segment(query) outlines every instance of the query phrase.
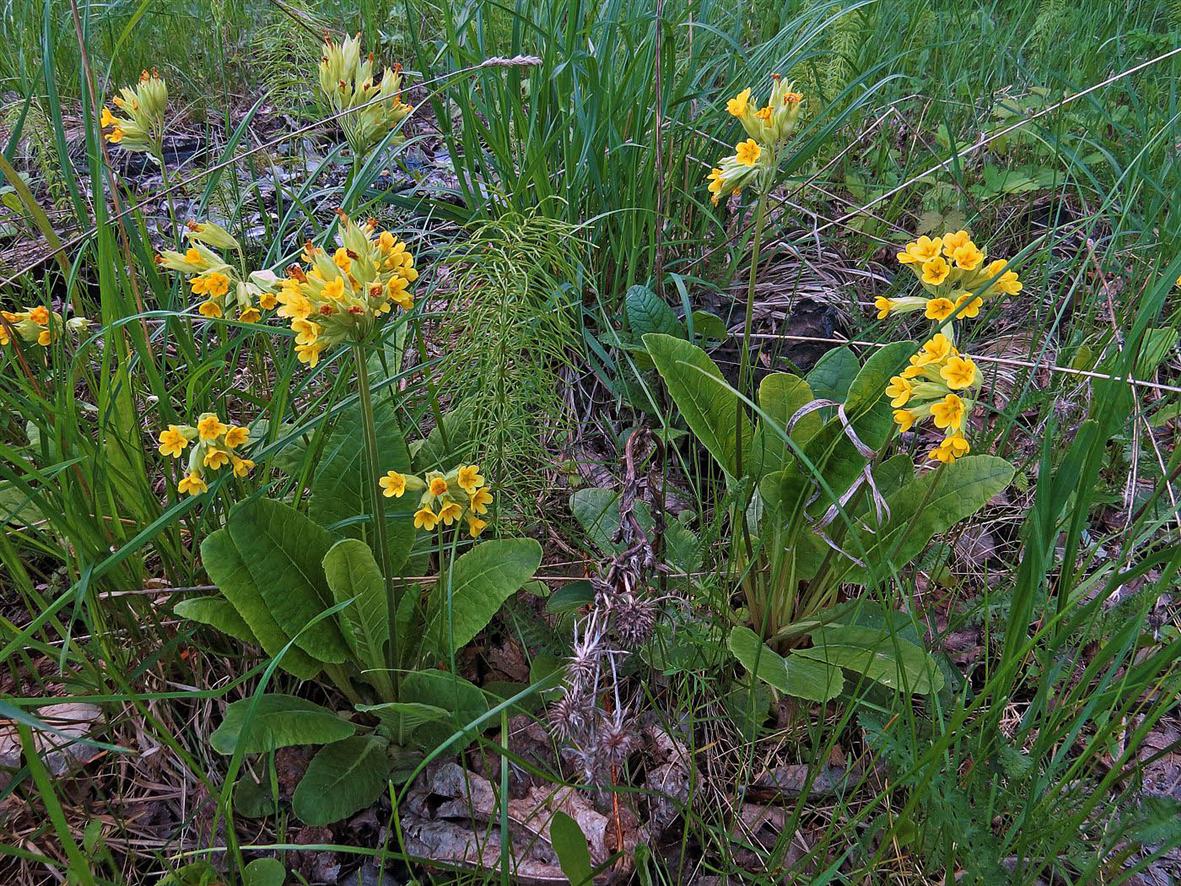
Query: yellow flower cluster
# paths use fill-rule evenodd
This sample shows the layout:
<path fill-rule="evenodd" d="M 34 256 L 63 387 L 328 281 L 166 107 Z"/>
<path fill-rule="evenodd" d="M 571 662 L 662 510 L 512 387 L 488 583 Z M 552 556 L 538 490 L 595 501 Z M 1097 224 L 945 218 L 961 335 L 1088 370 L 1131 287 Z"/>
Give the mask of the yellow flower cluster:
<path fill-rule="evenodd" d="M 338 113 L 358 109 L 339 117 L 338 121 L 355 156 L 363 156 L 393 128 L 408 116 L 413 109 L 401 99 L 402 74 L 400 65 L 385 69 L 379 82 L 374 82 L 374 61 L 372 52 L 362 59 L 359 34 L 339 44 L 327 37 L 318 71 L 320 92 L 333 112 Z"/>
<path fill-rule="evenodd" d="M 159 453 L 179 459 L 189 445 L 194 445 L 189 454 L 187 471 L 178 484 L 178 491 L 195 496 L 208 490 L 205 479 L 205 469 L 216 471 L 227 465 L 231 466 L 234 476 L 245 477 L 255 465 L 253 461 L 238 454 L 236 450 L 249 443 L 249 428 L 224 424 L 216 413 L 203 413 L 195 426 L 173 424 L 159 434 Z"/>
<path fill-rule="evenodd" d="M 936 428 L 944 431 L 944 439 L 928 453 L 928 457 L 948 464 L 969 452 L 970 446 L 963 433 L 974 406 L 982 381 L 980 372 L 972 359 L 959 353 L 947 336 L 937 332 L 910 361 L 901 374 L 893 377 L 885 392 L 894 410 L 893 415 L 901 433 L 908 430 L 916 423 L 931 417 Z"/>
<path fill-rule="evenodd" d="M 975 244 L 967 231 L 961 230 L 936 237 L 923 236 L 908 244 L 897 256 L 899 262 L 911 269 L 928 293 L 928 297 L 876 298 L 875 303 L 879 320 L 895 314 L 923 311 L 926 318 L 947 326 L 943 329 L 949 336 L 954 334 L 949 324 L 955 320 L 976 317 L 988 298 L 1001 294 L 1014 296 L 1024 288 L 1016 272 L 1007 269 L 1008 263 L 1002 259 L 987 262 L 987 253 Z"/>
<path fill-rule="evenodd" d="M 389 470 L 379 481 L 384 496 L 401 498 L 406 492 L 422 492 L 418 509 L 414 515 L 414 527 L 432 532 L 439 523 L 449 527 L 461 519 L 466 521 L 471 538 L 477 538 L 487 526 L 487 521 L 480 518 L 486 514 L 493 499 L 491 491 L 477 465 L 460 465 L 445 474 L 436 471 L 427 473 L 425 479 Z"/>
<path fill-rule="evenodd" d="M 90 321 L 82 317 L 76 317 L 63 321 L 62 315 L 43 306 L 26 307 L 21 312 L 0 311 L 4 322 L 0 322 L 0 346 L 5 346 L 11 343 L 11 329 L 25 342 L 47 347 L 60 338 L 64 329 L 77 334 L 84 331 L 90 326 Z"/>
<path fill-rule="evenodd" d="M 100 122 L 106 141 L 133 152 L 150 152 L 155 160 L 161 148 L 164 131 L 164 118 L 168 97 L 167 85 L 154 69 L 151 73 L 144 69 L 136 86 L 124 86 L 112 100 L 119 113 L 115 115 L 106 105 L 101 109 Z"/>
<path fill-rule="evenodd" d="M 711 201 L 715 206 L 723 198 L 740 192 L 744 186 L 759 174 L 774 170 L 777 164 L 777 151 L 796 129 L 803 97 L 778 75 L 773 75 L 773 83 L 767 106 L 759 107 L 751 101 L 751 88 L 745 89 L 727 103 L 727 111 L 739 120 L 749 138 L 736 145 L 735 154 L 722 160 L 719 167 L 712 169 L 708 177 Z"/>
<path fill-rule="evenodd" d="M 296 336 L 296 353 L 299 361 L 315 367 L 323 351 L 345 340 L 362 341 L 376 328 L 378 319 L 396 304 L 404 310 L 413 308 L 413 299 L 407 287 L 419 277 L 412 257 L 404 243 L 387 230 L 375 235 L 377 221 L 371 220 L 361 227 L 341 211 L 337 248 L 330 254 L 322 248 L 307 244 L 302 259 L 309 267 L 293 264 L 279 287 L 277 316 L 289 319 Z"/>
<path fill-rule="evenodd" d="M 231 308 L 237 311 L 237 318 L 244 322 L 256 322 L 262 318 L 259 308 L 271 309 L 277 306 L 277 298 L 273 290 L 277 280 L 270 271 L 252 272 L 243 279 L 239 271 L 211 247 L 236 250 L 241 260 L 242 252 L 239 242 L 223 228 L 211 222 L 189 222 L 185 235 L 191 246 L 183 253 L 167 249 L 157 256 L 157 263 L 170 270 L 187 275 L 193 294 L 204 297 L 199 309 L 201 315 L 210 318 L 222 318 Z"/>

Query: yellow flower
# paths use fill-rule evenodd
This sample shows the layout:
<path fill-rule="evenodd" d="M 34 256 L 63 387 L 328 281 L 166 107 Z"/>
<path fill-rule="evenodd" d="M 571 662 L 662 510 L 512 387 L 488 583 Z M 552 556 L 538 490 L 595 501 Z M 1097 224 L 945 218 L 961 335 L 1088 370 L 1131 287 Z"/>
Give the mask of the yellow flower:
<path fill-rule="evenodd" d="M 114 125 L 116 119 L 107 106 L 105 106 L 101 109 L 100 118 L 100 125 L 103 129 Z"/>
<path fill-rule="evenodd" d="M 180 481 L 178 485 L 178 492 L 185 493 L 195 496 L 208 490 L 208 486 L 200 475 L 194 472 L 186 474 Z"/>
<path fill-rule="evenodd" d="M 889 314 L 894 304 L 892 299 L 882 296 L 877 296 L 874 302 L 875 307 L 878 312 L 877 319 L 885 319 Z"/>
<path fill-rule="evenodd" d="M 950 464 L 970 451 L 969 442 L 961 434 L 954 434 L 944 438 L 942 442 L 928 453 L 928 457 L 939 461 L 945 464 Z"/>
<path fill-rule="evenodd" d="M 163 455 L 169 455 L 175 458 L 179 458 L 189 442 L 178 426 L 173 424 L 159 434 L 159 452 Z"/>
<path fill-rule="evenodd" d="M 983 305 L 983 299 L 979 297 L 974 297 L 971 292 L 963 292 L 957 298 L 955 304 L 958 319 L 967 318 L 974 318 L 978 316 Z"/>
<path fill-rule="evenodd" d="M 294 319 L 291 324 L 292 331 L 296 332 L 296 345 L 307 345 L 315 342 L 319 335 L 320 331 L 320 327 L 317 323 L 303 319 Z"/>
<path fill-rule="evenodd" d="M 757 162 L 763 150 L 753 138 L 740 143 L 736 147 L 736 158 L 737 162 L 745 166 L 754 166 Z"/>
<path fill-rule="evenodd" d="M 433 531 L 439 521 L 439 517 L 428 507 L 424 506 L 414 513 L 414 525 L 416 529 L 423 529 L 427 531 Z"/>
<path fill-rule="evenodd" d="M 428 484 L 428 491 L 431 496 L 436 497 L 444 495 L 448 490 L 448 484 L 444 477 L 435 471 L 427 476 Z"/>
<path fill-rule="evenodd" d="M 406 479 L 401 473 L 391 470 L 385 476 L 380 478 L 379 483 L 385 497 L 395 497 L 399 498 L 403 496 L 406 490 Z"/>
<path fill-rule="evenodd" d="M 49 329 L 44 329 L 37 335 L 37 344 L 44 347 L 48 347 L 52 341 L 52 335 Z"/>
<path fill-rule="evenodd" d="M 197 427 L 199 436 L 202 441 L 213 441 L 229 430 L 228 426 L 222 423 L 217 415 L 213 413 L 206 413 L 201 416 L 198 422 Z"/>
<path fill-rule="evenodd" d="M 488 512 L 488 504 L 491 504 L 493 497 L 488 488 L 484 487 L 479 489 L 469 497 L 469 505 L 471 510 L 476 514 L 482 515 Z"/>
<path fill-rule="evenodd" d="M 940 370 L 940 375 L 951 389 L 960 390 L 970 387 L 976 383 L 977 377 L 977 367 L 969 357 L 951 356 Z"/>
<path fill-rule="evenodd" d="M 1018 274 L 1014 271 L 1006 271 L 994 284 L 995 288 L 1008 295 L 1016 295 L 1023 289 L 1023 285 L 1018 278 Z"/>
<path fill-rule="evenodd" d="M 235 477 L 245 477 L 255 466 L 255 462 L 249 459 L 231 455 L 231 460 L 233 468 L 233 473 Z"/>
<path fill-rule="evenodd" d="M 295 349 L 298 361 L 307 365 L 313 369 L 318 363 L 324 347 L 323 343 L 317 340 L 303 345 L 297 345 Z"/>
<path fill-rule="evenodd" d="M 462 509 L 459 504 L 452 502 L 448 502 L 443 505 L 438 514 L 439 520 L 443 522 L 445 526 L 450 526 L 462 515 Z"/>
<path fill-rule="evenodd" d="M 905 433 L 910 429 L 916 420 L 916 416 L 912 411 L 904 409 L 896 409 L 893 413 L 893 419 L 899 428 L 899 433 Z"/>
<path fill-rule="evenodd" d="M 28 311 L 28 318 L 34 323 L 39 326 L 47 326 L 50 319 L 50 312 L 46 307 L 39 305 L 32 308 Z"/>
<path fill-rule="evenodd" d="M 233 426 L 226 432 L 224 442 L 225 446 L 229 448 L 235 448 L 248 442 L 249 438 L 249 428 L 238 426 Z"/>
<path fill-rule="evenodd" d="M 487 522 L 469 513 L 466 517 L 470 536 L 474 539 L 479 537 L 487 525 Z"/>
<path fill-rule="evenodd" d="M 226 295 L 229 289 L 229 279 L 226 275 L 219 272 L 212 272 L 193 279 L 192 286 L 193 292 L 199 294 L 207 294 L 213 297 L 220 297 Z"/>
<path fill-rule="evenodd" d="M 713 205 L 717 205 L 720 199 L 721 193 L 725 185 L 725 181 L 723 173 L 720 168 L 712 168 L 708 176 L 708 190 L 711 195 L 711 201 Z"/>
<path fill-rule="evenodd" d="M 945 280 L 950 272 L 950 267 L 946 261 L 941 257 L 936 257 L 926 262 L 922 265 L 922 282 L 932 285 L 939 285 Z"/>
<path fill-rule="evenodd" d="M 954 250 L 953 257 L 957 268 L 968 271 L 975 270 L 983 260 L 984 254 L 970 241 L 959 247 Z"/>
<path fill-rule="evenodd" d="M 343 297 L 344 289 L 344 283 L 343 278 L 338 277 L 325 284 L 323 291 L 323 297 L 337 301 Z"/>
<path fill-rule="evenodd" d="M 957 431 L 962 430 L 966 410 L 964 402 L 959 396 L 953 393 L 949 393 L 941 400 L 931 404 L 931 414 L 936 426 L 941 429 L 951 429 Z"/>
<path fill-rule="evenodd" d="M 265 310 L 270 310 L 275 308 L 277 304 L 277 298 L 275 294 L 271 292 L 263 292 L 259 298 L 260 307 Z"/>
<path fill-rule="evenodd" d="M 351 267 L 352 261 L 348 249 L 342 246 L 336 249 L 333 257 L 333 261 L 335 265 L 347 274 Z"/>
<path fill-rule="evenodd" d="M 210 448 L 206 452 L 203 458 L 203 465 L 214 470 L 218 470 L 229 462 L 229 454 L 223 450 L 214 448 Z"/>
<path fill-rule="evenodd" d="M 896 408 L 904 406 L 910 398 L 913 392 L 914 384 L 907 379 L 901 376 L 894 376 L 885 390 L 886 395 L 891 398 L 891 406 Z"/>
<path fill-rule="evenodd" d="M 906 246 L 903 252 L 898 253 L 897 258 L 901 264 L 923 264 L 939 256 L 943 240 L 937 237 L 933 239 L 924 235 Z"/>
<path fill-rule="evenodd" d="M 105 136 L 109 144 L 118 144 L 123 140 L 125 133 L 121 128 L 117 127 Z"/>
<path fill-rule="evenodd" d="M 200 314 L 208 318 L 220 318 L 223 312 L 219 303 L 209 299 L 208 301 L 202 302 L 198 309 Z"/>
<path fill-rule="evenodd" d="M 955 305 L 951 300 L 941 297 L 937 298 L 929 299 L 926 306 L 925 317 L 932 320 L 942 321 L 948 318 L 955 310 Z"/>
<path fill-rule="evenodd" d="M 951 355 L 955 353 L 955 349 L 950 339 L 944 333 L 937 333 L 925 343 L 916 358 L 916 365 L 921 366 L 941 362 Z"/>
<path fill-rule="evenodd" d="M 470 495 L 474 495 L 480 487 L 484 485 L 485 479 L 479 472 L 479 467 L 476 465 L 464 465 L 459 467 L 457 473 L 456 482 L 464 491 Z"/>
<path fill-rule="evenodd" d="M 751 88 L 746 88 L 733 98 L 727 102 L 727 110 L 733 117 L 741 117 L 746 114 L 749 108 L 749 99 L 752 91 Z"/>
<path fill-rule="evenodd" d="M 961 247 L 971 243 L 970 234 L 963 229 L 953 233 L 946 233 L 942 239 L 943 249 L 945 255 L 949 258 L 954 258 L 955 251 Z"/>
<path fill-rule="evenodd" d="M 203 258 L 200 252 L 194 247 L 189 247 L 184 254 L 184 260 L 189 263 L 198 265 L 203 263 Z"/>
<path fill-rule="evenodd" d="M 250 307 L 240 312 L 238 320 L 245 323 L 254 323 L 261 319 L 261 314 L 259 310 L 253 307 Z"/>

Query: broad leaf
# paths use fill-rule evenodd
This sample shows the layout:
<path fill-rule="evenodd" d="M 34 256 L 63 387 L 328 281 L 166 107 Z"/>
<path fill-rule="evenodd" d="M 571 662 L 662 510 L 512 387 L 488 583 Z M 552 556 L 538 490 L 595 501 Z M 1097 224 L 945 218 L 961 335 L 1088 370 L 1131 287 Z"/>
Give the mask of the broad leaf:
<path fill-rule="evenodd" d="M 1009 484 L 1015 471 L 1005 460 L 991 456 L 967 456 L 939 469 L 925 472 L 887 497 L 890 513 L 883 526 L 871 533 L 867 528 L 857 534 L 856 544 L 846 546 L 849 551 L 863 561 L 879 568 L 879 577 L 896 571 L 920 553 L 932 537 L 976 512 Z M 863 568 L 851 563 L 842 580 L 864 583 L 870 578 Z"/>
<path fill-rule="evenodd" d="M 282 886 L 286 881 L 286 870 L 283 864 L 275 858 L 258 858 L 246 865 L 242 872 L 242 878 L 243 886 Z"/>
<path fill-rule="evenodd" d="M 736 421 L 740 426 L 744 452 L 749 452 L 752 433 L 745 409 L 739 410 L 739 401 L 714 362 L 699 348 L 683 340 L 662 334 L 648 334 L 643 337 L 644 343 L 682 416 L 699 441 L 709 452 L 730 478 L 736 478 Z"/>
<path fill-rule="evenodd" d="M 847 347 L 842 346 L 828 351 L 819 359 L 807 376 L 807 381 L 818 398 L 829 399 L 840 402 L 845 400 L 852 382 L 860 370 L 860 366 L 854 353 Z"/>
<path fill-rule="evenodd" d="M 629 328 L 634 336 L 639 338 L 649 333 L 660 333 L 684 339 L 686 333 L 682 324 L 671 307 L 646 286 L 634 285 L 628 289 L 625 298 L 625 311 Z"/>
<path fill-rule="evenodd" d="M 433 591 L 429 608 L 431 619 L 427 629 L 427 648 L 443 657 L 467 644 L 486 626 L 504 602 L 532 577 L 541 560 L 541 546 L 534 539 L 498 539 L 480 543 L 455 560 L 448 575 L 440 576 Z"/>
<path fill-rule="evenodd" d="M 227 529 L 220 529 L 205 537 L 200 547 L 203 564 L 211 579 L 247 625 L 266 654 L 273 657 L 279 654 L 291 639 L 275 619 L 257 587 L 251 574 Z M 283 656 L 279 663 L 282 668 L 300 679 L 310 679 L 320 672 L 322 665 L 293 645 Z"/>
<path fill-rule="evenodd" d="M 759 387 L 758 403 L 762 412 L 755 429 L 751 449 L 751 474 L 756 477 L 782 470 L 795 458 L 784 437 L 787 433 L 787 424 L 796 412 L 814 399 L 814 394 L 807 382 L 794 375 L 786 373 L 772 373 L 764 377 Z M 808 413 L 793 428 L 790 436 L 798 443 L 806 441 L 818 431 L 823 421 L 818 413 Z"/>
<path fill-rule="evenodd" d="M 586 488 L 574 491 L 570 499 L 571 511 L 592 543 L 604 553 L 614 554 L 623 550 L 624 544 L 612 540 L 620 521 L 619 492 L 602 488 Z M 701 563 L 701 548 L 699 540 L 691 531 L 676 521 L 670 521 L 665 526 L 664 539 L 666 547 L 664 554 L 667 562 L 683 572 L 690 573 L 697 571 Z M 637 520 L 644 532 L 651 533 L 654 526 L 651 510 L 646 502 L 636 501 L 634 511 Z"/>
<path fill-rule="evenodd" d="M 211 626 L 222 632 L 242 642 L 258 645 L 258 641 L 247 623 L 226 597 L 206 596 L 180 601 L 173 608 L 175 613 L 182 617 Z"/>
<path fill-rule="evenodd" d="M 386 755 L 387 743 L 382 737 L 370 735 L 348 738 L 322 748 L 311 761 L 292 798 L 293 810 L 299 818 L 309 825 L 321 826 L 344 819 L 373 804 L 386 789 L 388 783 L 389 763 Z"/>
<path fill-rule="evenodd" d="M 453 720 L 451 712 L 445 708 L 419 702 L 389 702 L 375 705 L 357 705 L 356 710 L 376 716 L 381 722 L 382 727 L 391 738 L 400 745 L 406 745 L 415 731 L 421 726 L 431 723 Z"/>
<path fill-rule="evenodd" d="M 592 881 L 593 868 L 588 843 L 586 838 L 577 822 L 567 814 L 559 810 L 554 812 L 549 828 L 550 841 L 562 871 L 572 886 L 584 886 Z"/>
<path fill-rule="evenodd" d="M 728 645 L 733 655 L 749 672 L 783 693 L 808 700 L 822 702 L 830 700 L 838 695 L 843 687 L 843 676 L 839 668 L 791 655 L 787 658 L 782 657 L 765 645 L 754 631 L 744 626 L 737 626 L 732 629 L 728 641 Z"/>
<path fill-rule="evenodd" d="M 219 753 L 229 755 L 239 751 L 244 754 L 264 753 L 286 746 L 333 743 L 353 735 L 355 726 L 328 709 L 299 697 L 281 694 L 266 694 L 256 699 L 252 697 L 235 701 L 228 706 L 222 724 L 210 735 L 210 745 Z"/>
<path fill-rule="evenodd" d="M 487 697 L 481 689 L 462 677 L 440 670 L 421 670 L 408 673 L 403 679 L 401 685 L 400 704 L 414 704 L 422 707 L 412 712 L 415 717 L 426 716 L 426 707 L 444 709 L 449 717 L 444 721 L 421 721 L 413 733 L 414 742 L 424 748 L 436 747 L 457 731 L 464 729 L 488 711 Z"/>
<path fill-rule="evenodd" d="M 346 641 L 363 667 L 371 670 L 364 676 L 386 697 L 392 695 L 392 681 L 387 670 L 386 648 L 389 642 L 390 620 L 386 586 L 369 546 L 357 539 L 346 539 L 335 544 L 324 557 L 323 566 L 327 582 L 336 602 L 353 601 L 339 613 L 340 625 Z"/>
<path fill-rule="evenodd" d="M 308 628 L 312 620 L 334 604 L 324 576 L 322 561 L 334 541 L 328 532 L 286 504 L 257 497 L 241 503 L 231 511 L 227 526 L 234 543 L 255 584 L 280 627 L 308 654 L 325 663 L 340 663 L 346 660 L 348 649 L 334 619 L 323 619 Z"/>
<path fill-rule="evenodd" d="M 887 631 L 848 625 L 829 625 L 812 632 L 813 647 L 797 650 L 792 654 L 847 669 L 894 689 L 919 694 L 928 694 L 942 689 L 944 678 L 935 662 L 920 646 Z"/>
<path fill-rule="evenodd" d="M 341 536 L 372 541 L 374 537 L 370 512 L 370 485 L 378 483 L 380 477 L 390 470 L 406 473 L 411 472 L 411 458 L 393 408 L 385 395 L 376 396 L 374 413 L 379 459 L 378 471 L 374 474 L 366 470 L 364 433 L 359 405 L 344 410 L 330 436 L 321 459 L 316 466 L 312 486 L 310 514 L 313 520 Z M 415 508 L 414 496 L 383 500 L 387 521 L 387 538 L 391 569 L 398 570 L 408 558 L 415 536 L 411 516 Z"/>

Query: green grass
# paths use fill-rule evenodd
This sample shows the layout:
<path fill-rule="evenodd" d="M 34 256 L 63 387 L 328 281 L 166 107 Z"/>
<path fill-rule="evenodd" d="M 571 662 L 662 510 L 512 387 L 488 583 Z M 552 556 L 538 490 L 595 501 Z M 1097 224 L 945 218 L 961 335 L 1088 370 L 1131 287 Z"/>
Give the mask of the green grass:
<path fill-rule="evenodd" d="M 404 429 L 430 430 L 443 407 L 475 403 L 476 450 L 505 488 L 504 534 L 533 533 L 547 548 L 543 575 L 571 579 L 605 561 L 564 505 L 572 487 L 615 474 L 631 427 L 683 428 L 631 335 L 624 304 L 630 286 L 650 286 L 681 315 L 705 306 L 739 327 L 753 200 L 735 212 L 709 206 L 704 175 L 740 136 L 724 100 L 779 71 L 808 96 L 803 127 L 788 149 L 761 266 L 778 304 L 817 294 L 840 309 L 836 334 L 880 345 L 913 329 L 872 319 L 872 295 L 909 291 L 892 253 L 925 226 L 967 226 L 998 255 L 1019 256 L 1025 292 L 970 325 L 963 349 L 1001 358 L 973 448 L 1006 457 L 1018 471 L 1007 497 L 932 545 L 915 569 L 877 570 L 865 596 L 902 614 L 912 635 L 935 651 L 968 644 L 970 655 L 940 658 L 947 685 L 924 699 L 857 684 L 824 709 L 773 700 L 743 679 L 721 640 L 737 616 L 725 498 L 707 457 L 675 433 L 659 478 L 704 544 L 700 570 L 659 580 L 681 659 L 635 654 L 619 673 L 623 701 L 680 737 L 695 765 L 664 841 L 635 856 L 636 883 L 689 883 L 697 876 L 830 882 L 1122 883 L 1180 846 L 1178 800 L 1143 791 L 1153 769 L 1150 734 L 1177 722 L 1178 666 L 1178 329 L 1180 52 L 1074 99 L 1070 97 L 1181 46 L 1181 6 L 1175 3 L 817 2 L 664 1 L 599 0 L 311 2 L 80 2 L 81 46 L 68 1 L 0 0 L 0 151 L 26 178 L 36 209 L 5 188 L 2 306 L 64 305 L 96 322 L 79 340 L 4 351 L 0 399 L 0 711 L 27 713 L 70 699 L 102 705 L 107 723 L 93 738 L 115 747 L 73 779 L 56 779 L 34 761 L 0 793 L 17 804 L 0 856 L 5 883 L 74 875 L 79 882 L 151 883 L 208 850 L 228 866 L 270 851 L 294 867 L 294 844 L 335 845 L 348 862 L 404 854 L 395 826 L 384 841 L 308 834 L 286 810 L 259 823 L 235 814 L 224 786 L 226 761 L 207 744 L 227 702 L 254 691 L 268 660 L 171 613 L 171 604 L 208 583 L 197 549 L 235 502 L 255 493 L 304 504 L 333 418 L 357 397 L 345 349 L 310 370 L 295 361 L 287 328 L 201 320 L 186 289 L 152 262 L 156 249 L 174 243 L 166 205 L 111 174 L 96 138 L 84 54 L 100 99 L 153 66 L 169 79 L 173 125 L 209 139 L 212 154 L 170 178 L 181 219 L 216 210 L 256 265 L 283 270 L 307 239 L 329 236 L 340 203 L 397 231 L 418 255 L 421 342 L 404 325 L 389 328 L 374 388 L 395 402 Z M 312 81 L 283 58 L 316 58 L 316 43 L 280 6 L 303 9 L 339 33 L 361 30 L 387 63 L 399 52 L 420 107 L 404 142 L 349 177 L 331 123 L 262 151 L 255 148 L 292 130 L 258 98 L 313 123 Z M 210 410 L 263 434 L 258 471 L 195 500 L 177 495 L 172 465 L 155 451 L 157 431 Z M 542 616 L 524 594 L 461 664 L 488 674 L 489 650 L 513 638 L 539 678 L 570 648 L 572 614 Z M 745 789 L 769 767 L 801 763 L 809 785 L 842 758 L 859 773 L 824 796 L 785 795 L 780 826 L 750 837 L 737 824 Z M 443 189 L 386 190 L 385 168 L 424 169 L 424 147 L 454 166 Z M 138 779 L 187 793 L 145 834 L 134 818 Z M 478 747 L 489 758 L 558 784 L 578 771 L 505 753 L 493 728 Z M 782 367 L 792 320 L 758 321 L 757 365 Z M 639 755 L 602 797 L 648 810 Z M 277 688 L 324 702 L 332 687 L 275 674 Z M 537 63 L 452 74 L 496 56 L 536 56 Z M 67 244 L 58 261 L 39 261 L 46 225 Z M 733 383 L 738 351 L 730 342 L 714 353 Z M 455 875 L 456 882 L 498 880 L 508 869 Z M 1038 118 L 982 145 L 982 137 L 1036 113 Z M 963 542 L 984 534 L 992 548 L 987 561 Z M 87 871 L 79 856 L 98 845 L 104 860 Z"/>

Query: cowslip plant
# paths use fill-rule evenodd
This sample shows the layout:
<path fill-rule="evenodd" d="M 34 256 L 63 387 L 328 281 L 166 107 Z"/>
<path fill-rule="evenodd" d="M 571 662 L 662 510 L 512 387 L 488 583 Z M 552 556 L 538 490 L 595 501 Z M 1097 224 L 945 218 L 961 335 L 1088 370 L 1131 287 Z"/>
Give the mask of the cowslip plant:
<path fill-rule="evenodd" d="M 118 113 L 105 106 L 101 110 L 100 123 L 106 141 L 129 151 L 147 153 L 158 164 L 162 163 L 162 147 L 164 132 L 164 115 L 167 107 L 168 93 L 166 81 L 154 70 L 150 73 L 145 69 L 135 85 L 122 87 L 112 99 Z"/>
<path fill-rule="evenodd" d="M 0 311 L 0 346 L 10 345 L 14 336 L 29 344 L 34 344 L 47 348 L 60 339 L 64 332 L 81 333 L 90 327 L 90 321 L 83 317 L 73 317 L 67 320 L 60 314 L 44 306 L 39 305 L 30 307 L 26 306 L 21 312 Z"/>
<path fill-rule="evenodd" d="M 446 527 L 465 522 L 471 539 L 478 538 L 487 526 L 484 516 L 493 500 L 491 491 L 477 465 L 461 464 L 445 474 L 438 471 L 427 472 L 425 479 L 391 470 L 379 479 L 383 497 L 401 498 L 406 492 L 423 492 L 413 517 L 415 528 L 432 531 L 440 524 Z"/>
<path fill-rule="evenodd" d="M 828 352 L 806 377 L 776 371 L 763 377 L 755 398 L 744 398 L 725 381 L 719 368 L 698 346 L 665 334 L 646 334 L 643 341 L 686 425 L 722 471 L 731 526 L 730 562 L 745 601 L 729 637 L 730 650 L 749 672 L 782 692 L 818 701 L 830 700 L 843 690 L 845 672 L 903 690 L 927 694 L 942 687 L 942 675 L 914 638 L 904 636 L 895 617 L 858 595 L 841 602 L 842 587 L 881 584 L 921 552 L 931 538 L 975 512 L 1011 481 L 1013 469 L 1005 460 L 985 455 L 968 456 L 963 434 L 970 400 L 981 385 L 980 373 L 970 359 L 954 352 L 950 316 L 939 319 L 943 329 L 921 348 L 911 341 L 894 342 L 874 351 L 862 365 L 847 347 Z M 934 451 L 935 467 L 917 472 L 908 454 L 883 455 L 896 422 L 893 406 L 903 395 L 916 400 L 914 421 L 928 416 L 947 434 Z M 966 300 L 959 310 L 972 310 L 974 301 Z"/>
<path fill-rule="evenodd" d="M 253 323 L 263 318 L 261 311 L 275 308 L 278 302 L 274 289 L 276 278 L 270 271 L 246 271 L 241 244 L 228 231 L 213 222 L 189 222 L 183 235 L 190 244 L 184 253 L 173 250 L 164 250 L 157 255 L 156 262 L 162 267 L 185 276 L 193 294 L 203 298 L 198 308 L 200 315 L 212 319 L 221 318 L 234 310 L 239 321 Z M 230 264 L 216 249 L 232 249 L 238 256 L 238 265 Z"/>
<path fill-rule="evenodd" d="M 360 38 L 358 34 L 339 43 L 327 37 L 318 70 L 318 84 L 321 97 L 332 112 L 342 115 L 337 118 L 356 161 L 362 160 L 378 142 L 401 123 L 414 109 L 401 99 L 402 71 L 399 65 L 386 68 L 379 80 L 375 80 L 374 58 L 372 53 L 362 56 Z"/>

